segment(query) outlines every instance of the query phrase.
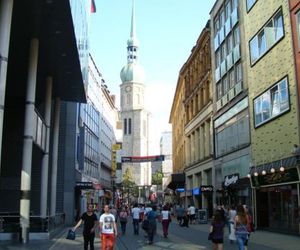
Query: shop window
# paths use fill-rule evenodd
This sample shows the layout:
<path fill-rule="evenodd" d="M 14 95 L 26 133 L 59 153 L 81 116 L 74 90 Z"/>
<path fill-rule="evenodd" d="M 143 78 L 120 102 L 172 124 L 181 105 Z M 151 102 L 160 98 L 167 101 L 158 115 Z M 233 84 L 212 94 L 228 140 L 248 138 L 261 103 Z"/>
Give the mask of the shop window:
<path fill-rule="evenodd" d="M 282 114 L 290 109 L 289 99 L 288 86 L 288 82 L 287 78 L 285 78 L 276 84 L 260 96 L 254 100 L 254 110 L 255 124 L 255 128 L 270 120 Z"/>
<path fill-rule="evenodd" d="M 275 45 L 284 35 L 284 28 L 282 12 L 280 9 L 264 26 L 250 41 L 249 50 L 250 48 L 251 63 L 252 65 Z"/>

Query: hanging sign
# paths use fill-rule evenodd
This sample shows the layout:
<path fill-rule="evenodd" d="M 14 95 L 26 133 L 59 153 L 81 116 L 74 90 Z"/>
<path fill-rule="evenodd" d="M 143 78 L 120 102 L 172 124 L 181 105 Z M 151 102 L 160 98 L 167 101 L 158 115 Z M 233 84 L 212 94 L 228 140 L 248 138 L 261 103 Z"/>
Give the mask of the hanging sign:
<path fill-rule="evenodd" d="M 231 186 L 232 185 L 236 184 L 239 179 L 239 174 L 234 174 L 226 176 L 225 175 L 224 182 L 224 186 L 227 187 Z"/>

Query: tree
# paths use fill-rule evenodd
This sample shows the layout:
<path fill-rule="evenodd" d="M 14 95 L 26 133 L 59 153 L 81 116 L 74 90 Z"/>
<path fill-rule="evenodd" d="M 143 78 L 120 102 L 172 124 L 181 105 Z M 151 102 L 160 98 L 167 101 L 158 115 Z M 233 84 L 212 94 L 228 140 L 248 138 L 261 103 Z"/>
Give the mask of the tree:
<path fill-rule="evenodd" d="M 161 170 L 159 170 L 155 172 L 152 176 L 152 185 L 162 185 L 162 182 L 163 174 Z"/>
<path fill-rule="evenodd" d="M 135 186 L 135 182 L 134 184 L 132 169 L 131 168 L 127 168 L 125 171 L 125 173 L 123 175 L 123 187 L 126 188 L 131 188 Z"/>

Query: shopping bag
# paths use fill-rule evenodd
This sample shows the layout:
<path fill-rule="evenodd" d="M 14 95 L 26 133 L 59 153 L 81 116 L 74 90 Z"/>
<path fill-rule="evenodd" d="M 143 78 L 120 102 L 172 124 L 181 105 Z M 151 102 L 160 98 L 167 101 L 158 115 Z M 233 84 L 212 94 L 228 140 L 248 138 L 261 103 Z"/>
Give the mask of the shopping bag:
<path fill-rule="evenodd" d="M 75 240 L 76 235 L 74 231 L 73 231 L 71 228 L 68 232 L 66 239 L 73 240 Z"/>

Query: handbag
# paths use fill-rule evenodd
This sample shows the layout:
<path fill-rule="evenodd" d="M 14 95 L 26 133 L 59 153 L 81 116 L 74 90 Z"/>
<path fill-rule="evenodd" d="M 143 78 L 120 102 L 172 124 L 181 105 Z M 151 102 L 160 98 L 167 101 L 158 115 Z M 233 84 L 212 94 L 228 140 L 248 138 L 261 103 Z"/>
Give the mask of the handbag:
<path fill-rule="evenodd" d="M 75 240 L 76 235 L 74 231 L 73 231 L 71 228 L 68 232 L 66 239 L 73 240 Z"/>
<path fill-rule="evenodd" d="M 213 238 L 213 232 L 210 232 L 208 235 L 208 240 L 212 240 Z"/>
<path fill-rule="evenodd" d="M 148 219 L 144 219 L 146 220 L 143 220 L 142 225 L 142 229 L 146 231 L 150 228 L 150 221 Z"/>

